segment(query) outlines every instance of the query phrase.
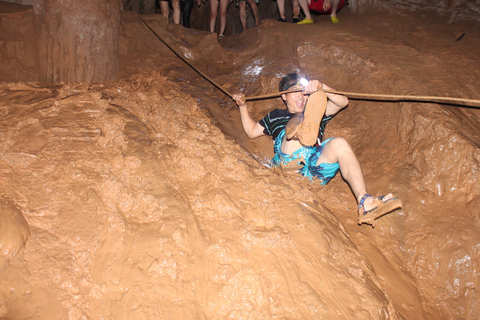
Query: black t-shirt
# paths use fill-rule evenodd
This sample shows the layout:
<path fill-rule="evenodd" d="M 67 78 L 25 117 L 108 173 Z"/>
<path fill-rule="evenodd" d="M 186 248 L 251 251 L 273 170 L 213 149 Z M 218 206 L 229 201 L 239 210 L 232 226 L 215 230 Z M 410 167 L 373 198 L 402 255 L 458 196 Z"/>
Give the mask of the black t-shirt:
<path fill-rule="evenodd" d="M 289 112 L 288 109 L 275 109 L 269 113 L 262 119 L 259 122 L 262 127 L 264 127 L 263 133 L 272 136 L 273 140 L 275 140 L 279 133 L 285 128 L 288 121 L 294 114 Z M 326 125 L 332 118 L 334 116 L 328 116 L 324 115 L 321 121 L 318 136 L 320 142 L 322 142 Z"/>

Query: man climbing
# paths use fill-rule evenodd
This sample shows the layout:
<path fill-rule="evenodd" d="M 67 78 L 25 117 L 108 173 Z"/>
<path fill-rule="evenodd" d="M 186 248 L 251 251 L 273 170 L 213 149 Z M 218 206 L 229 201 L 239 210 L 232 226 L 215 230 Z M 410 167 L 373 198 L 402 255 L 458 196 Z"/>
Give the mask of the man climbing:
<path fill-rule="evenodd" d="M 264 135 L 273 136 L 275 156 L 272 162 L 274 166 L 283 166 L 292 161 L 300 165 L 299 172 L 310 179 L 318 178 L 323 185 L 327 184 L 339 170 L 350 187 L 358 203 L 359 224 L 366 223 L 373 225 L 376 218 L 401 207 L 401 201 L 391 194 L 378 198 L 368 194 L 361 166 L 349 143 L 342 137 L 331 138 L 323 141 L 325 127 L 332 117 L 348 105 L 348 98 L 342 95 L 326 93 L 327 100 L 324 105 L 325 111 L 320 115 L 316 142 L 314 146 L 304 146 L 298 140 L 297 127 L 305 122 L 306 126 L 313 123 L 311 117 L 318 113 L 318 98 L 308 104 L 308 110 L 306 110 L 308 95 L 314 93 L 319 89 L 332 90 L 331 88 L 317 80 L 302 83 L 298 74 L 292 73 L 287 75 L 280 81 L 279 88 L 280 92 L 296 90 L 301 91 L 285 93 L 281 95 L 287 109 L 276 109 L 267 114 L 264 118 L 257 122 L 249 115 L 244 94 L 234 94 L 233 98 L 239 107 L 243 129 L 249 138 L 254 138 Z M 289 133 L 293 134 L 288 140 L 285 136 L 287 124 L 294 115 L 297 115 L 289 125 Z"/>

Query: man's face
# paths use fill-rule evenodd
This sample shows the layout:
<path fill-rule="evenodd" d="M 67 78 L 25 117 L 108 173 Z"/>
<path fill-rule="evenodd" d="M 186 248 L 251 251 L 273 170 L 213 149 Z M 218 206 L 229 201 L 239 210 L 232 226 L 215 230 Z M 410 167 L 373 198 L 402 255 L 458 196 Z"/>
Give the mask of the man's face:
<path fill-rule="evenodd" d="M 301 91 L 297 92 L 295 92 L 284 94 L 282 94 L 282 99 L 284 100 L 288 110 L 292 113 L 296 113 L 303 112 L 304 110 L 307 99 L 307 95 L 306 95 Z M 288 89 L 290 90 L 301 89 L 303 89 L 303 87 L 299 85 L 296 85 Z"/>

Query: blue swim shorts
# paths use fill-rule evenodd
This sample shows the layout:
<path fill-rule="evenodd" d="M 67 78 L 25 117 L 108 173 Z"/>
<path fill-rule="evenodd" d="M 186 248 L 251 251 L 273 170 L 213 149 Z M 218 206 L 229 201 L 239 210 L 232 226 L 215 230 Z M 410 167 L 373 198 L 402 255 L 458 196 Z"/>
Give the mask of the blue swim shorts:
<path fill-rule="evenodd" d="M 321 163 L 317 165 L 317 162 L 325 145 L 334 138 L 330 138 L 321 143 L 320 145 L 311 147 L 303 147 L 290 154 L 286 154 L 281 151 L 281 144 L 286 131 L 284 129 L 277 137 L 274 143 L 274 149 L 275 155 L 272 161 L 272 167 L 293 168 L 302 175 L 308 178 L 311 182 L 317 177 L 320 181 L 321 185 L 326 185 L 336 174 L 339 170 L 339 163 Z"/>

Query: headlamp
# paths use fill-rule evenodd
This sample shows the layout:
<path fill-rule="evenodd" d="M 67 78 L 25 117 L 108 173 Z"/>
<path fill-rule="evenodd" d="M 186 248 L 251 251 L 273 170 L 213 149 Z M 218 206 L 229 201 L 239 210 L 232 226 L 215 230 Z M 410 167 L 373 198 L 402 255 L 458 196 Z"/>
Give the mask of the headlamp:
<path fill-rule="evenodd" d="M 297 84 L 305 87 L 308 86 L 309 81 L 305 78 L 300 78 L 297 83 Z"/>

